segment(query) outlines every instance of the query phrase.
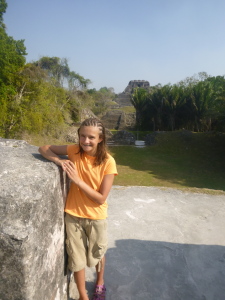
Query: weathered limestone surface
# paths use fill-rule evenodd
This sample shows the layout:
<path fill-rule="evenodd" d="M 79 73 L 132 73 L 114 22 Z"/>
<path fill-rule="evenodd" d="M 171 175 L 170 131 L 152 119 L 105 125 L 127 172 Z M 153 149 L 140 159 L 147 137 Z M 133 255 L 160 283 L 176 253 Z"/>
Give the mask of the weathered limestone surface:
<path fill-rule="evenodd" d="M 67 184 L 65 179 L 57 166 L 41 157 L 37 150 L 37 147 L 29 145 L 24 141 L 10 140 L 0 139 L 0 185 L 1 189 L 0 198 L 0 217 L 1 221 L 0 230 L 0 257 L 1 261 L 0 268 L 0 300 L 61 300 L 66 299 L 67 282 L 65 274 L 64 249 L 64 203 L 66 195 Z"/>

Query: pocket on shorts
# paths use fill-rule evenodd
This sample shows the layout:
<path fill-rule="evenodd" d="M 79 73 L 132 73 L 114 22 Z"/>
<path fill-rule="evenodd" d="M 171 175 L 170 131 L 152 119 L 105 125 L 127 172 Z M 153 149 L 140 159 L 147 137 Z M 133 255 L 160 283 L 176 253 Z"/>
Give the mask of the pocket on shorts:
<path fill-rule="evenodd" d="M 66 247 L 67 253 L 70 257 L 73 253 L 73 249 L 72 251 L 71 243 L 69 239 L 66 239 L 65 244 L 66 242 Z"/>
<path fill-rule="evenodd" d="M 93 254 L 93 257 L 97 259 L 101 259 L 104 255 L 105 254 L 107 249 L 107 245 L 105 244 L 100 244 L 96 245 L 96 248 Z"/>

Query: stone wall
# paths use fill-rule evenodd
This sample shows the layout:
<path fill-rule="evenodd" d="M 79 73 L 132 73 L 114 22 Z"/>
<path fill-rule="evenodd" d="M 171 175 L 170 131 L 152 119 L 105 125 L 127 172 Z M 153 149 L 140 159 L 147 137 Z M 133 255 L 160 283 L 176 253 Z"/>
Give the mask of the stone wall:
<path fill-rule="evenodd" d="M 30 145 L 23 141 L 0 139 L 0 185 L 1 189 L 0 198 L 0 217 L 1 221 L 0 230 L 0 255 L 1 259 L 0 270 L 0 300 L 63 300 L 67 299 L 67 280 L 65 264 L 64 233 L 64 204 L 67 192 L 68 183 L 59 167 L 41 157 L 37 150 L 37 147 Z"/>

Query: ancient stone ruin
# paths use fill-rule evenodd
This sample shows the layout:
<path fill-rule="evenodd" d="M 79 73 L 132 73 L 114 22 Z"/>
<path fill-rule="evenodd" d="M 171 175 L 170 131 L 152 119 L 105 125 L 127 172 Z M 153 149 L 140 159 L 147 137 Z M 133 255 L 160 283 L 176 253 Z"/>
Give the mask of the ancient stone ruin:
<path fill-rule="evenodd" d="M 148 89 L 150 88 L 150 84 L 148 81 L 142 80 L 131 80 L 128 85 L 122 93 L 118 94 L 118 96 L 115 100 L 119 105 L 120 107 L 127 106 L 132 106 L 130 99 L 131 95 L 136 87 Z"/>
<path fill-rule="evenodd" d="M 150 89 L 150 85 L 148 81 L 142 80 L 132 80 L 125 89 L 124 92 L 120 93 L 114 101 L 115 101 L 116 105 L 114 105 L 113 109 L 110 110 L 101 118 L 107 128 L 112 129 L 123 130 L 130 129 L 134 128 L 136 121 L 135 111 L 133 112 L 127 112 L 122 109 L 124 107 L 129 106 L 133 106 L 131 103 L 130 99 L 132 94 L 134 90 L 134 88 L 138 87 L 148 89 Z"/>
<path fill-rule="evenodd" d="M 43 158 L 38 152 L 37 147 L 29 145 L 24 141 L 0 139 L 0 184 L 1 188 L 0 199 L 0 217 L 1 221 L 0 228 L 0 255 L 1 259 L 0 272 L 0 300 L 63 300 L 67 299 L 67 275 L 65 259 L 64 238 L 64 204 L 66 197 L 68 186 L 68 182 L 59 167 Z"/>
<path fill-rule="evenodd" d="M 147 89 L 150 88 L 150 85 L 148 81 L 142 80 L 133 80 L 131 81 L 130 81 L 128 85 L 125 89 L 124 92 L 127 93 L 132 93 L 134 89 L 134 88 L 138 87 L 139 88 L 143 88 Z"/>
<path fill-rule="evenodd" d="M 116 110 L 111 110 L 106 113 L 101 119 L 106 127 L 110 129 L 113 129 L 120 130 L 133 127 L 135 124 L 135 113 L 125 113 L 122 111 L 118 109 Z"/>

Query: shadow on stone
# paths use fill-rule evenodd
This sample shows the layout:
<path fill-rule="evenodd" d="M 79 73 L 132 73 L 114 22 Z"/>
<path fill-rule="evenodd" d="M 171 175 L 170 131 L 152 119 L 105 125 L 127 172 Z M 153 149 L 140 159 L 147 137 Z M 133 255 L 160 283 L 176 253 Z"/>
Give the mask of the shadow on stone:
<path fill-rule="evenodd" d="M 115 243 L 116 247 L 109 249 L 106 256 L 107 260 L 106 276 L 107 294 L 107 300 L 115 299 L 120 300 L 136 300 L 134 299 L 143 300 L 149 299 L 160 300 L 207 300 L 211 299 L 224 300 L 225 290 L 225 247 L 214 245 L 203 245 L 183 244 L 153 241 L 135 240 L 130 239 L 128 240 L 117 240 Z"/>

